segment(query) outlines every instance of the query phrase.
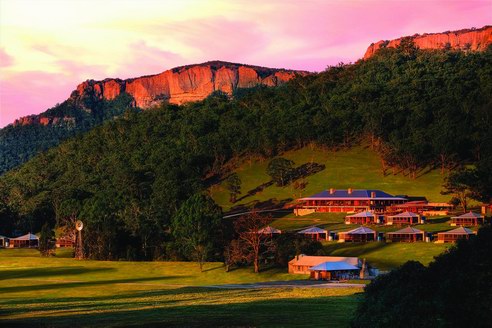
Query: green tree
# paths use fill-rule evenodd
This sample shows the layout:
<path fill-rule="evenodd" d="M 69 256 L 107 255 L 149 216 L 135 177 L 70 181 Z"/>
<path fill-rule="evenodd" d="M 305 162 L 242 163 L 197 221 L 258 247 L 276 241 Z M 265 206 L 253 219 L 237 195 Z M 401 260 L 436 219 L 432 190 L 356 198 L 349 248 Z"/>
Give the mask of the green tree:
<path fill-rule="evenodd" d="M 231 203 L 235 203 L 238 195 L 241 194 L 241 179 L 240 179 L 238 174 L 236 173 L 232 173 L 226 180 L 226 185 L 228 192 L 229 190 L 230 197 L 230 201 Z"/>
<path fill-rule="evenodd" d="M 50 227 L 48 223 L 45 223 L 42 228 L 41 231 L 39 239 L 39 250 L 42 256 L 48 256 L 53 254 L 55 249 L 55 233 Z"/>
<path fill-rule="evenodd" d="M 270 161 L 267 167 L 266 173 L 268 174 L 277 186 L 285 186 L 288 182 L 291 175 L 293 171 L 294 161 L 286 159 L 281 157 L 277 157 Z"/>
<path fill-rule="evenodd" d="M 274 253 L 276 246 L 270 234 L 262 233 L 261 230 L 271 221 L 270 217 L 261 216 L 260 214 L 254 211 L 237 219 L 234 223 L 236 235 L 239 237 L 236 241 L 232 241 L 231 246 L 240 245 L 240 251 L 243 254 L 239 257 L 249 263 L 253 263 L 255 273 L 259 273 L 260 269 L 260 258 L 264 255 Z M 238 258 L 237 254 L 235 257 Z"/>
<path fill-rule="evenodd" d="M 468 204 L 468 199 L 472 197 L 474 188 L 477 184 L 477 177 L 475 169 L 463 169 L 453 172 L 447 177 L 443 186 L 446 189 L 440 193 L 446 195 L 450 194 L 454 197 L 458 199 L 462 207 L 464 212 L 466 212 Z"/>
<path fill-rule="evenodd" d="M 203 263 L 208 259 L 210 255 L 216 248 L 216 241 L 219 240 L 222 216 L 221 208 L 216 204 L 210 196 L 202 193 L 197 193 L 184 202 L 172 219 L 171 229 L 177 244 L 181 246 L 182 253 L 189 258 L 193 259 L 199 263 L 200 269 L 203 272 Z"/>

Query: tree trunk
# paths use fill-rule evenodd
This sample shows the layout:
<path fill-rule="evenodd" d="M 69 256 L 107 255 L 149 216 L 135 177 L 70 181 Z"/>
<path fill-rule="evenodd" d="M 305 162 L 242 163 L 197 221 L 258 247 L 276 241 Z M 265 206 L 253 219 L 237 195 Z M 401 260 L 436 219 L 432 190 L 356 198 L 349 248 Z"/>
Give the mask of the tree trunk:
<path fill-rule="evenodd" d="M 255 273 L 259 273 L 259 261 L 258 256 L 255 256 L 254 263 L 254 271 Z"/>

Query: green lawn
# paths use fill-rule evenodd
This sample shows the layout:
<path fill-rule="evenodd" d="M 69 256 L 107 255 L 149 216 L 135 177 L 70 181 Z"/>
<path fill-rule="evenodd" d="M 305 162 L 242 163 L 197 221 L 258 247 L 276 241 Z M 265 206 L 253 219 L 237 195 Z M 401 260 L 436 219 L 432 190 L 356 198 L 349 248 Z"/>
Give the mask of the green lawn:
<path fill-rule="evenodd" d="M 393 269 L 401 265 L 410 260 L 418 261 L 425 265 L 429 264 L 435 257 L 451 246 L 448 244 L 438 244 L 421 242 L 415 243 L 387 243 L 381 242 L 359 243 L 351 243 L 323 242 L 323 249 L 326 255 L 337 256 L 352 256 L 366 259 L 371 265 L 381 270 L 388 270 Z"/>
<path fill-rule="evenodd" d="M 286 152 L 283 157 L 293 160 L 296 166 L 312 162 L 327 165 L 324 170 L 307 178 L 308 184 L 304 190 L 297 190 L 291 185 L 284 187 L 268 186 L 264 190 L 248 196 L 248 192 L 270 181 L 269 177 L 265 172 L 269 160 L 245 162 L 236 170 L 242 180 L 242 193 L 239 197 L 239 201 L 235 204 L 230 204 L 228 192 L 222 184 L 214 185 L 211 189 L 212 195 L 218 204 L 227 210 L 234 206 L 244 205 L 249 206 L 260 202 L 277 203 L 285 201 L 290 202 L 295 199 L 311 195 L 331 187 L 335 188 L 346 189 L 350 187 L 356 189 L 379 189 L 395 195 L 400 194 L 426 196 L 429 200 L 437 202 L 449 201 L 450 195 L 440 195 L 443 177 L 438 170 L 422 171 L 415 180 L 401 172 L 386 171 L 386 176 L 382 176 L 381 163 L 377 154 L 368 147 L 359 146 L 346 150 L 334 152 L 315 149 L 307 147 L 299 150 Z"/>
<path fill-rule="evenodd" d="M 346 327 L 358 301 L 360 289 L 354 288 L 320 289 L 283 288 L 267 289 L 221 289 L 205 287 L 209 285 L 277 280 L 299 279 L 299 276 L 286 274 L 284 270 L 270 270 L 255 276 L 250 269 L 236 270 L 226 274 L 221 263 L 206 263 L 204 272 L 200 274 L 197 263 L 169 262 L 129 262 L 79 261 L 67 258 L 40 258 L 34 250 L 0 250 L 0 326 L 33 327 L 97 327 L 138 326 L 247 326 L 282 327 L 308 325 L 315 326 Z"/>

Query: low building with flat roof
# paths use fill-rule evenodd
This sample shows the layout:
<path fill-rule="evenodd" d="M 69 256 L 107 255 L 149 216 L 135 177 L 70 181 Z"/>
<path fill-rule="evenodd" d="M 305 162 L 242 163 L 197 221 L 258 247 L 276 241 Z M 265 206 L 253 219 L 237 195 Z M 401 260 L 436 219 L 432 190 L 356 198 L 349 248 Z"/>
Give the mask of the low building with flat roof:
<path fill-rule="evenodd" d="M 358 267 L 344 261 L 340 261 L 332 262 L 327 261 L 312 267 L 309 269 L 310 273 L 310 278 L 317 280 L 344 280 L 355 279 L 359 278 L 361 268 Z"/>
<path fill-rule="evenodd" d="M 354 266 L 362 267 L 362 261 L 355 257 L 346 257 L 324 256 L 309 256 L 301 254 L 290 261 L 288 265 L 289 273 L 296 274 L 311 274 L 310 268 L 325 262 L 338 262 L 342 261 Z"/>

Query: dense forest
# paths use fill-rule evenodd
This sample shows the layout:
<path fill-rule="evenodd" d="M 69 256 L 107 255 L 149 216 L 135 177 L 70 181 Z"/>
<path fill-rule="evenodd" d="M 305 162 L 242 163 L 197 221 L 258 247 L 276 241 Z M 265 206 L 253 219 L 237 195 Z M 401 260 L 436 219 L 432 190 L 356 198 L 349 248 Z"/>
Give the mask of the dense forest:
<path fill-rule="evenodd" d="M 473 176 L 490 179 L 492 156 L 492 49 L 477 54 L 451 51 L 419 51 L 411 43 L 403 42 L 398 49 L 383 49 L 370 59 L 353 64 L 330 67 L 321 73 L 295 79 L 278 88 L 260 87 L 238 91 L 232 99 L 220 93 L 213 94 L 203 101 L 179 106 L 164 104 L 157 108 L 140 113 L 128 111 L 124 114 L 39 155 L 20 167 L 0 176 L 0 233 L 9 234 L 15 231 L 39 231 L 46 221 L 53 227 L 66 225 L 75 218 L 82 219 L 87 228 L 84 233 L 91 238 L 86 249 L 88 257 L 109 259 L 124 258 L 131 253 L 133 258 L 168 258 L 176 251 L 170 248 L 176 241 L 170 230 L 173 218 L 187 212 L 181 208 L 184 202 L 202 193 L 218 178 L 225 178 L 228 173 L 225 167 L 236 159 L 251 156 L 269 158 L 288 150 L 312 144 L 329 149 L 348 147 L 363 142 L 371 144 L 381 155 L 383 166 L 401 168 L 412 175 L 424 168 L 438 167 L 444 170 L 472 170 Z M 474 193 L 477 199 L 490 200 L 491 193 L 483 189 Z"/>
<path fill-rule="evenodd" d="M 47 124 L 41 124 L 36 120 L 32 123 L 23 125 L 21 124 L 12 124 L 0 130 L 0 175 L 5 172 L 25 162 L 40 152 L 48 149 L 57 145 L 62 141 L 78 134 L 89 130 L 105 121 L 121 115 L 126 110 L 128 110 L 132 100 L 131 96 L 124 94 L 110 101 L 95 101 L 88 97 L 82 100 L 82 103 L 77 103 L 71 98 L 49 109 L 39 116 L 50 122 Z"/>

